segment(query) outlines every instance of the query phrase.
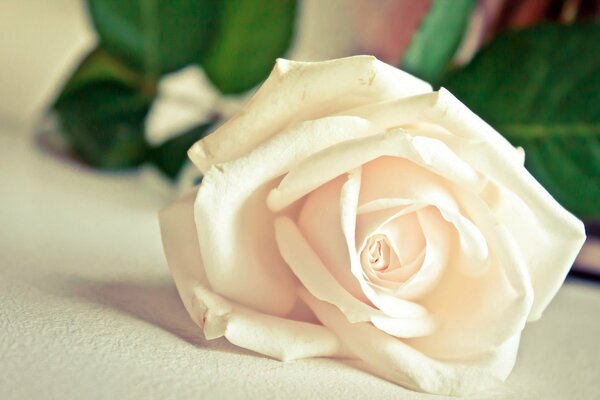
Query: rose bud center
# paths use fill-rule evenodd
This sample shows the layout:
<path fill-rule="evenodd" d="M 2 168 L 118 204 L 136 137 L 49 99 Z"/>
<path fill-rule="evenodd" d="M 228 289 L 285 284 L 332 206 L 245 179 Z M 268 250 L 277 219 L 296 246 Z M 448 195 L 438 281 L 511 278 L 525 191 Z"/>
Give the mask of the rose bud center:
<path fill-rule="evenodd" d="M 371 268 L 375 271 L 386 271 L 390 266 L 390 255 L 391 251 L 388 239 L 385 235 L 378 234 L 370 237 L 367 242 L 366 249 L 362 251 L 363 265 Z"/>

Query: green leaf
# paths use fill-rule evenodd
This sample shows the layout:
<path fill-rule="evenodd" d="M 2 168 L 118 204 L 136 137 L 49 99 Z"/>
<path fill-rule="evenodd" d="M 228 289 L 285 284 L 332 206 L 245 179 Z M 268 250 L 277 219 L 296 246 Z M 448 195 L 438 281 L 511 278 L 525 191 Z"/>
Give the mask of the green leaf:
<path fill-rule="evenodd" d="M 99 47 L 86 58 L 66 85 L 55 105 L 63 126 L 64 133 L 83 160 L 92 165 L 105 168 L 120 168 L 137 165 L 148 159 L 153 161 L 169 175 L 175 176 L 183 162 L 189 141 L 198 137 L 206 128 L 200 127 L 152 151 L 144 138 L 144 120 L 156 93 L 157 80 L 164 74 L 192 64 L 203 64 L 208 74 L 224 92 L 239 92 L 251 88 L 267 76 L 275 58 L 286 50 L 292 35 L 296 1 L 292 0 L 183 0 L 176 2 L 164 0 L 88 0 L 89 9 L 100 38 Z"/>
<path fill-rule="evenodd" d="M 468 24 L 471 13 L 476 3 L 475 0 L 433 0 L 431 8 L 412 39 L 403 59 L 401 68 L 421 78 L 433 83 L 438 81 L 460 44 Z"/>
<path fill-rule="evenodd" d="M 213 125 L 213 121 L 196 127 L 166 142 L 152 150 L 151 157 L 152 162 L 168 176 L 173 179 L 177 177 L 182 167 L 187 159 L 187 150 L 197 141 L 206 135 Z"/>
<path fill-rule="evenodd" d="M 121 59 L 137 70 L 142 71 L 149 79 L 156 80 L 160 75 L 177 70 L 200 59 L 212 41 L 217 27 L 217 21 L 222 9 L 222 2 L 217 0 L 180 0 L 176 2 L 164 0 L 134 0 L 130 1 L 114 0 L 88 0 L 89 8 L 93 21 L 100 38 L 100 46 Z"/>
<path fill-rule="evenodd" d="M 146 87 L 147 83 L 139 72 L 132 69 L 121 61 L 110 54 L 103 49 L 97 48 L 88 55 L 73 74 L 63 89 L 61 96 L 66 96 L 77 91 L 100 81 L 113 81 L 122 82 L 131 87 L 135 87 L 144 88 L 148 94 L 153 94 L 157 91 L 155 85 Z"/>
<path fill-rule="evenodd" d="M 296 0 L 223 0 L 224 8 L 220 27 L 216 41 L 210 50 L 202 64 L 211 81 L 224 93 L 237 93 L 250 89 L 266 78 L 274 63 L 275 59 L 283 54 L 288 46 L 293 34 L 296 4 Z"/>
<path fill-rule="evenodd" d="M 451 76 L 444 84 L 447 88 L 516 146 L 522 146 L 526 152 L 526 166 L 531 172 L 561 204 L 580 217 L 600 217 L 600 45 L 600 23 L 586 23 L 568 26 L 546 24 L 523 30 L 506 32 L 481 51 L 468 66 Z"/>
<path fill-rule="evenodd" d="M 138 165 L 144 161 L 148 147 L 144 137 L 144 119 L 150 104 L 150 100 L 133 89 L 120 82 L 114 81 L 100 81 L 79 90 L 74 90 L 61 96 L 55 105 L 63 127 L 63 132 L 69 140 L 75 151 L 86 163 L 98 167 L 110 169 L 117 169 Z"/>
<path fill-rule="evenodd" d="M 144 138 L 144 120 L 150 104 L 156 93 L 156 87 L 153 82 L 144 80 L 144 76 L 102 49 L 96 49 L 87 56 L 67 83 L 54 107 L 61 121 L 63 134 L 67 137 L 77 155 L 87 163 L 97 167 L 112 169 L 131 167 L 143 163 L 148 147 Z"/>

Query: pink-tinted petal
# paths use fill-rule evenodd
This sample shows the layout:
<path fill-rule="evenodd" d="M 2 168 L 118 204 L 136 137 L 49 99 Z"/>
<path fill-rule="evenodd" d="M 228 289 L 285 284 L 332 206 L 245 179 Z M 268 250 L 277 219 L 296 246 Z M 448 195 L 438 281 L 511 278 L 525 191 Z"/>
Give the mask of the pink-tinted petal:
<path fill-rule="evenodd" d="M 266 195 L 276 183 L 278 178 L 301 160 L 322 149 L 351 135 L 364 135 L 371 131 L 371 125 L 362 118 L 338 116 L 295 124 L 269 140 L 246 155 L 234 161 L 212 167 L 205 176 L 198 192 L 195 208 L 195 219 L 200 247 L 204 255 L 204 262 L 207 278 L 215 292 L 262 312 L 275 315 L 286 315 L 294 305 L 296 299 L 294 292 L 295 278 L 279 254 L 275 241 L 273 223 L 275 216 L 267 206 Z"/>
<path fill-rule="evenodd" d="M 204 172 L 212 165 L 233 160 L 244 155 L 286 127 L 299 121 L 314 119 L 334 114 L 346 109 L 383 100 L 401 98 L 431 91 L 430 85 L 410 75 L 388 65 L 371 56 L 357 56 L 347 58 L 315 63 L 292 61 L 279 59 L 269 77 L 240 113 L 228 121 L 215 132 L 198 142 L 190 149 L 189 156 L 197 167 Z"/>
<path fill-rule="evenodd" d="M 367 163 L 379 157 L 390 156 L 405 159 L 448 179 L 466 186 L 482 186 L 481 177 L 475 171 L 462 161 L 444 144 L 438 140 L 424 137 L 414 137 L 401 130 L 395 130 L 390 132 L 383 133 L 343 142 L 323 150 L 304 160 L 288 173 L 278 187 L 269 194 L 268 200 L 270 208 L 274 210 L 281 210 L 321 185 L 344 173 Z M 407 190 L 413 190 L 412 186 L 418 185 L 418 180 L 413 180 L 414 185 L 407 186 Z M 400 187 L 395 184 L 387 186 Z"/>
<path fill-rule="evenodd" d="M 206 279 L 201 252 L 196 239 L 196 231 L 193 218 L 193 204 L 195 193 L 190 193 L 163 210 L 160 215 L 161 234 L 167 259 L 180 295 L 186 309 L 196 324 L 202 328 L 206 339 L 212 339 L 224 336 L 233 344 L 282 360 L 321 356 L 346 357 L 351 356 L 341 343 L 328 329 L 323 326 L 276 317 L 252 311 L 213 292 Z"/>
<path fill-rule="evenodd" d="M 300 295 L 312 309 L 323 324 L 334 332 L 338 337 L 355 356 L 365 362 L 365 369 L 391 381 L 413 389 L 431 393 L 449 395 L 464 395 L 480 391 L 504 381 L 512 369 L 516 358 L 520 334 L 515 335 L 485 354 L 473 359 L 468 358 L 450 361 L 437 360 L 420 352 L 401 340 L 388 335 L 368 323 L 349 323 L 336 308 L 315 298 L 309 292 L 301 291 Z"/>
<path fill-rule="evenodd" d="M 430 334 L 434 327 L 433 321 L 427 316 L 427 312 L 417 304 L 405 302 L 396 310 L 402 317 L 391 318 L 378 310 L 352 296 L 332 276 L 317 255 L 311 248 L 296 225 L 291 219 L 284 217 L 279 217 L 276 222 L 277 241 L 282 255 L 302 283 L 314 296 L 335 306 L 341 310 L 350 322 L 371 321 L 375 326 L 392 335 L 403 337 L 412 337 Z"/>
<path fill-rule="evenodd" d="M 365 106 L 346 112 L 366 118 L 383 130 L 403 128 L 410 132 L 413 127 L 428 125 L 435 129 L 421 129 L 418 135 L 428 130 L 431 137 L 440 139 L 461 159 L 467 163 L 480 174 L 489 178 L 493 183 L 484 190 L 490 190 L 485 197 L 491 211 L 508 230 L 507 234 L 517 239 L 515 250 L 524 256 L 536 296 L 529 317 L 533 321 L 539 317 L 562 283 L 585 239 L 584 225 L 555 201 L 548 192 L 535 180 L 523 166 L 522 152 L 517 150 L 504 138 L 445 89 L 439 91 L 400 100 L 394 100 Z M 485 187 L 472 187 L 462 184 L 460 190 L 480 193 Z M 519 213 L 520 217 L 509 214 L 513 208 Z"/>

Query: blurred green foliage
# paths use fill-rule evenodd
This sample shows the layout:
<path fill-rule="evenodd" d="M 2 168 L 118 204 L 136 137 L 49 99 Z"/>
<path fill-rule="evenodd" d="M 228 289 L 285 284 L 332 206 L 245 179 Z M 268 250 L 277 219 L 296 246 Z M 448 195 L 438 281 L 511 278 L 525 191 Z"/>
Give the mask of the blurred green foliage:
<path fill-rule="evenodd" d="M 273 66 L 276 57 L 284 53 L 293 34 L 293 26 L 295 15 L 295 2 L 287 0 L 237 0 L 223 2 L 223 22 L 219 28 L 219 32 L 213 45 L 209 48 L 207 56 L 202 64 L 211 81 L 224 93 L 238 93 L 249 89 L 264 79 Z"/>
<path fill-rule="evenodd" d="M 69 140 L 75 152 L 87 163 L 96 167 L 111 169 L 116 169 L 138 165 L 145 161 L 146 153 L 149 147 L 144 138 L 144 119 L 150 107 L 150 100 L 134 89 L 121 82 L 106 80 L 86 85 L 83 89 L 71 91 L 68 95 L 61 96 L 54 107 L 60 116 L 63 132 Z"/>
<path fill-rule="evenodd" d="M 469 23 L 472 12 L 476 4 L 476 0 L 433 0 L 430 10 L 424 19 L 413 37 L 407 50 L 403 57 L 401 68 L 433 84 L 437 83 L 442 75 L 446 70 L 450 61 L 455 54 L 462 40 Z"/>
<path fill-rule="evenodd" d="M 516 146 L 522 146 L 526 152 L 526 167 L 561 204 L 581 218 L 600 218 L 600 25 L 596 21 L 571 25 L 545 24 L 522 30 L 508 31 L 499 36 L 477 54 L 470 64 L 450 76 L 443 85 L 447 88 Z"/>
<path fill-rule="evenodd" d="M 88 0 L 90 15 L 99 36 L 99 47 L 84 60 L 66 85 L 55 104 L 65 134 L 75 151 L 85 162 L 98 167 L 116 169 L 134 166 L 146 162 L 153 162 L 169 176 L 175 177 L 185 159 L 181 152 L 182 143 L 194 142 L 205 134 L 211 126 L 204 125 L 154 149 L 145 140 L 144 120 L 157 93 L 157 82 L 163 75 L 193 64 L 202 66 L 213 83 L 224 93 L 239 93 L 250 89 L 266 78 L 276 57 L 282 56 L 291 41 L 295 22 L 296 0 L 180 0 L 176 2 L 165 0 Z"/>
<path fill-rule="evenodd" d="M 200 63 L 216 36 L 216 29 L 222 22 L 220 18 L 225 4 L 232 1 L 204 0 L 181 0 L 176 2 L 163 0 L 88 0 L 90 14 L 100 38 L 100 47 L 117 57 L 149 79 L 156 80 L 163 74 L 175 71 L 192 63 Z"/>
<path fill-rule="evenodd" d="M 176 177 L 185 161 L 187 148 L 208 133 L 217 121 L 211 120 L 155 147 L 146 142 L 144 121 L 157 94 L 157 83 L 163 75 L 193 64 L 201 66 L 214 85 L 224 94 L 241 93 L 257 85 L 268 75 L 275 59 L 286 51 L 293 36 L 297 6 L 295 0 L 182 0 L 175 2 L 164 0 L 88 0 L 90 14 L 100 38 L 98 48 L 84 60 L 65 86 L 55 105 L 65 134 L 77 155 L 85 162 L 98 167 L 116 169 L 151 162 L 172 178 Z M 477 0 L 433 0 L 431 8 L 413 37 L 403 59 L 402 68 L 435 84 L 440 82 L 516 146 L 526 149 L 526 166 L 557 200 L 579 217 L 600 218 L 600 31 L 598 22 L 575 23 L 571 25 L 543 24 L 528 29 L 504 31 L 479 52 L 467 66 L 451 71 L 450 64 L 465 33 Z"/>
<path fill-rule="evenodd" d="M 196 141 L 205 136 L 212 126 L 213 120 L 191 129 L 151 150 L 150 157 L 151 161 L 157 166 L 166 174 L 171 177 L 175 178 L 187 158 L 187 151 Z"/>

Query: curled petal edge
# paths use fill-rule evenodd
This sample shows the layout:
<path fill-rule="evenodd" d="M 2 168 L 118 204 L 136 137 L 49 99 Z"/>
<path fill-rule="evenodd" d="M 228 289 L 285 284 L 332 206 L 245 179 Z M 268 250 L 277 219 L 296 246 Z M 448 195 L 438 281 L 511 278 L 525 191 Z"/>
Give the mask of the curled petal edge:
<path fill-rule="evenodd" d="M 352 324 L 333 306 L 314 297 L 306 289 L 300 288 L 299 295 L 311 308 L 319 320 L 335 334 L 360 361 L 354 365 L 390 381 L 415 390 L 442 395 L 466 395 L 494 386 L 506 379 L 515 364 L 520 335 L 520 331 L 492 351 L 475 359 L 447 362 L 431 358 L 411 347 L 402 341 L 388 335 L 367 323 Z"/>
<path fill-rule="evenodd" d="M 265 314 L 251 310 L 227 299 L 212 291 L 203 271 L 202 258 L 196 237 L 196 230 L 193 217 L 194 190 L 160 212 L 160 222 L 161 234 L 168 263 L 172 271 L 176 286 L 184 305 L 194 322 L 201 328 L 207 340 L 224 337 L 233 344 L 283 361 L 311 357 L 334 357 L 347 358 L 352 356 L 339 341 L 336 336 L 323 326 Z"/>

